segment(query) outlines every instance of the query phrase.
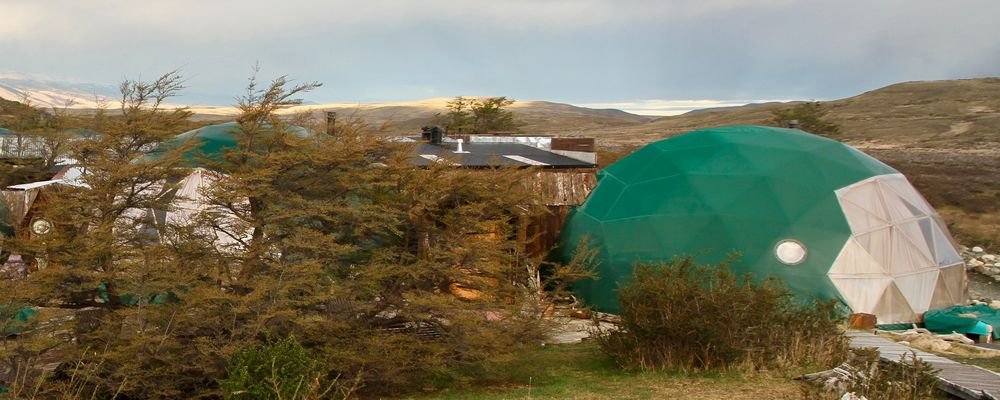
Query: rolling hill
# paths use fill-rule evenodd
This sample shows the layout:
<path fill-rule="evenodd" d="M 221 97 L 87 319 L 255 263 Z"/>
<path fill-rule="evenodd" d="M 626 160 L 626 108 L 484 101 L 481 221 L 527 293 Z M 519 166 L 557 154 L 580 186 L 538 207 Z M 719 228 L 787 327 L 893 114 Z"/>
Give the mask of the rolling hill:
<path fill-rule="evenodd" d="M 628 127 L 646 123 L 653 118 L 632 114 L 616 109 L 595 109 L 554 102 L 530 101 L 516 101 L 510 108 L 522 125 L 522 131 L 529 134 L 578 135 L 585 130 L 600 130 L 609 128 Z M 384 126 L 387 133 L 402 134 L 418 132 L 421 127 L 434 124 L 435 114 L 446 112 L 446 104 L 450 98 L 435 98 L 409 102 L 353 104 L 337 103 L 296 106 L 283 112 L 290 113 L 320 113 L 330 111 L 336 112 L 338 118 L 359 119 L 373 126 Z M 233 107 L 192 107 L 196 119 L 215 120 L 231 118 L 237 114 Z"/>
<path fill-rule="evenodd" d="M 873 90 L 848 98 L 823 102 L 830 112 L 826 118 L 841 125 L 842 131 L 838 138 L 863 150 L 905 173 L 947 220 L 963 242 L 1000 246 L 1000 145 L 1000 77 L 958 80 L 905 82 Z M 739 124 L 770 124 L 774 110 L 790 107 L 793 103 L 768 103 L 700 110 L 681 115 L 658 118 L 645 117 L 613 109 L 595 109 L 545 101 L 519 101 L 510 107 L 522 124 L 524 134 L 595 137 L 600 148 L 620 155 L 643 144 L 700 128 Z M 320 104 L 295 107 L 287 112 L 320 114 L 326 111 L 336 111 L 340 119 L 360 119 L 374 126 L 383 126 L 388 134 L 415 133 L 422 126 L 432 124 L 436 113 L 445 112 L 446 97 L 409 102 L 366 104 Z M 100 88 L 12 80 L 40 92 L 31 99 L 38 105 L 57 105 L 69 98 L 79 99 L 78 106 Z M 192 107 L 197 120 L 231 120 L 237 112 L 233 107 Z M 0 97 L 7 97 L 20 88 L 13 86 L 11 76 L 0 74 Z"/>
<path fill-rule="evenodd" d="M 862 147 L 918 147 L 939 148 L 996 147 L 1000 140 L 1000 77 L 962 80 L 909 82 L 892 85 L 847 98 L 823 103 L 830 109 L 827 119 L 842 125 L 842 134 L 837 138 Z M 610 145 L 638 145 L 703 127 L 740 124 L 769 124 L 774 110 L 790 107 L 790 103 L 751 104 L 741 107 L 698 111 L 676 116 L 659 118 L 647 123 L 600 130 L 584 130 L 584 134 L 597 137 L 600 142 Z"/>
<path fill-rule="evenodd" d="M 976 243 L 995 249 L 1000 246 L 1000 122 L 1000 77 L 958 80 L 906 82 L 892 85 L 847 98 L 823 103 L 830 109 L 826 119 L 841 124 L 842 132 L 836 138 L 861 149 L 904 173 L 945 218 L 956 237 L 963 243 Z M 726 109 L 706 110 L 656 119 L 646 123 L 582 131 L 583 135 L 595 137 L 603 148 L 618 148 L 619 154 L 646 143 L 700 128 L 740 124 L 770 124 L 773 110 L 790 107 L 790 103 L 767 103 Z"/>

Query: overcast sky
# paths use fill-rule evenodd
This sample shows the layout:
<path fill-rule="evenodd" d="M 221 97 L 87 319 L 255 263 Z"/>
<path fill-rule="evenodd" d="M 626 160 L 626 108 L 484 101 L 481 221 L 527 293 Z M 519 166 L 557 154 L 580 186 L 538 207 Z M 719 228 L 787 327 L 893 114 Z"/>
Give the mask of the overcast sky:
<path fill-rule="evenodd" d="M 450 0 L 410 1 L 252 0 L 0 0 L 0 70 L 45 75 L 55 79 L 113 84 L 125 77 L 150 78 L 177 67 L 188 80 L 188 98 L 226 103 L 239 94 L 255 62 L 259 62 L 263 79 L 285 74 L 300 81 L 321 81 L 324 86 L 307 97 L 311 101 L 394 101 L 463 95 L 504 95 L 518 99 L 540 99 L 580 104 L 689 99 L 736 100 L 769 99 L 835 99 L 900 81 L 1000 76 L 1000 0 L 852 0 L 818 1 L 768 0 L 524 0 L 502 1 Z"/>

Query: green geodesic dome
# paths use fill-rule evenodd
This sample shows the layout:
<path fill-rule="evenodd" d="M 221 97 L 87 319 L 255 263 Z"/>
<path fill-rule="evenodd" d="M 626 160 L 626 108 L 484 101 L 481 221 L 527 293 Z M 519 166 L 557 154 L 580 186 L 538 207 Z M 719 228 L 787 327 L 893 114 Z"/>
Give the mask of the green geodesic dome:
<path fill-rule="evenodd" d="M 214 168 L 223 165 L 225 152 L 237 148 L 243 132 L 236 122 L 230 122 L 219 124 L 211 125 L 189 131 L 178 135 L 161 144 L 146 157 L 159 157 L 164 151 L 181 148 L 190 142 L 194 142 L 194 146 L 184 152 L 183 157 L 187 166 L 192 167 Z M 309 134 L 303 127 L 291 126 L 289 130 L 298 136 L 304 137 Z"/>
<path fill-rule="evenodd" d="M 619 312 L 616 290 L 628 277 L 635 262 L 665 262 L 676 256 L 694 256 L 698 262 L 718 263 L 735 251 L 742 255 L 731 267 L 737 272 L 781 279 L 801 299 L 839 299 L 855 311 L 877 314 L 881 323 L 913 319 L 933 305 L 958 302 L 965 283 L 953 267 L 961 261 L 940 218 L 896 170 L 847 145 L 798 130 L 757 126 L 730 126 L 692 132 L 650 144 L 598 173 L 599 183 L 586 202 L 571 214 L 562 232 L 563 252 L 574 249 L 581 240 L 588 237 L 599 252 L 598 279 L 578 284 L 575 289 L 584 300 L 605 312 Z M 948 286 L 935 296 L 937 285 Z"/>

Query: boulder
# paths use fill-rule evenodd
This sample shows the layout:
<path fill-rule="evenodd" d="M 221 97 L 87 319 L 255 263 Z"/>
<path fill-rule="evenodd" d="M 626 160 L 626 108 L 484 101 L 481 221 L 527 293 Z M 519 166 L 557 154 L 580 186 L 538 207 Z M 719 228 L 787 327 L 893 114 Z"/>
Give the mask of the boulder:
<path fill-rule="evenodd" d="M 985 262 L 978 260 L 980 259 L 972 258 L 974 259 L 970 259 L 967 263 L 967 265 L 977 268 L 985 266 Z"/>
<path fill-rule="evenodd" d="M 988 262 L 992 263 L 997 261 L 997 255 L 990 254 L 986 254 L 980 257 L 984 262 Z"/>
<path fill-rule="evenodd" d="M 1000 310 L 1000 300 L 993 300 L 989 305 L 990 308 L 996 310 Z"/>
<path fill-rule="evenodd" d="M 983 248 L 978 246 L 975 246 L 970 250 L 974 253 L 978 253 L 980 254 L 984 253 L 984 249 Z"/>

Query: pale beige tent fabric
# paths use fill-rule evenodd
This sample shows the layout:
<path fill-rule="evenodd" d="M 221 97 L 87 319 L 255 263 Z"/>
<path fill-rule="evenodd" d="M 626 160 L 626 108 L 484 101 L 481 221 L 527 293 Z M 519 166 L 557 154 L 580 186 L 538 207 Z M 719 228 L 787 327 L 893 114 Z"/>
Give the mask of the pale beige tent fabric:
<path fill-rule="evenodd" d="M 827 274 L 854 312 L 875 314 L 879 323 L 915 322 L 926 311 L 962 303 L 965 299 L 966 281 L 962 260 L 946 227 L 933 209 L 901 174 L 875 176 L 840 189 L 836 193 L 853 235 L 848 240 Z"/>
<path fill-rule="evenodd" d="M 243 243 L 247 243 L 250 237 L 250 227 L 229 211 L 211 205 L 205 194 L 206 192 L 217 180 L 217 173 L 201 168 L 196 168 L 178 184 L 178 189 L 165 218 L 168 223 L 181 226 L 185 226 L 190 224 L 203 213 L 210 212 L 221 215 L 221 223 L 217 226 L 207 229 L 205 233 L 215 237 L 215 244 L 221 250 L 238 251 Z"/>

